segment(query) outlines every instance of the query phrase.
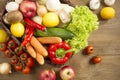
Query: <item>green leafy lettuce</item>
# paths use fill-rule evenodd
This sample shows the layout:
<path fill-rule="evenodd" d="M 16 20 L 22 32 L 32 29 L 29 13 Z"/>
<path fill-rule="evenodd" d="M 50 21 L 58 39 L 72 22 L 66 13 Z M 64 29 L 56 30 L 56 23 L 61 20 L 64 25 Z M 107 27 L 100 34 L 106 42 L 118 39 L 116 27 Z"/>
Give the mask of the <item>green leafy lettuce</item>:
<path fill-rule="evenodd" d="M 79 7 L 77 6 L 71 13 L 71 18 L 72 18 L 70 23 L 66 26 L 66 28 L 74 33 L 75 35 L 72 39 L 68 39 L 66 40 L 71 46 L 74 51 L 74 53 L 78 53 L 81 49 L 86 48 L 84 47 L 88 45 L 88 38 L 91 33 L 92 32 L 97 29 L 98 29 L 99 22 L 98 21 L 97 15 L 92 12 L 87 6 L 79 6 Z"/>

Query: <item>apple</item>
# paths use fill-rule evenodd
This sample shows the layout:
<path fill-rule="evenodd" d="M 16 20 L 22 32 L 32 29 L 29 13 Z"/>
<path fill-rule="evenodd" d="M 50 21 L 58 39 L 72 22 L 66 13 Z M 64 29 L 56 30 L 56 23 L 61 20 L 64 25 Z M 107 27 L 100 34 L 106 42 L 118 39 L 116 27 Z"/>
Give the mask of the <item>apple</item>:
<path fill-rule="evenodd" d="M 27 0 L 23 1 L 20 3 L 20 10 L 22 13 L 24 17 L 33 18 L 31 17 L 35 16 L 36 12 L 37 9 L 36 4 L 34 1 L 30 1 Z"/>
<path fill-rule="evenodd" d="M 85 49 L 85 53 L 88 54 L 93 54 L 94 52 L 94 47 L 92 46 L 87 46 Z"/>
<path fill-rule="evenodd" d="M 56 74 L 53 69 L 47 70 L 46 69 L 41 71 L 39 76 L 39 80 L 56 80 Z"/>
<path fill-rule="evenodd" d="M 69 66 L 65 66 L 60 69 L 60 74 L 59 72 L 61 79 L 66 80 L 72 80 L 75 76 L 75 71 L 73 67 Z"/>

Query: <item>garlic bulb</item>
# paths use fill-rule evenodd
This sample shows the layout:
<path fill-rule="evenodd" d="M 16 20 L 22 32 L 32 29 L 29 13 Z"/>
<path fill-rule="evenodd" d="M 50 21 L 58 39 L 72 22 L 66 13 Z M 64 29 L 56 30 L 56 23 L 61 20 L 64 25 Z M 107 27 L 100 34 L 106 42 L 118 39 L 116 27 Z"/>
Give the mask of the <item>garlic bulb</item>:
<path fill-rule="evenodd" d="M 110 6 L 114 5 L 115 1 L 116 0 L 104 0 L 104 3 L 109 6 Z"/>
<path fill-rule="evenodd" d="M 100 6 L 100 1 L 98 0 L 90 0 L 89 7 L 90 5 L 90 9 L 95 10 L 97 10 Z"/>
<path fill-rule="evenodd" d="M 11 73 L 11 65 L 8 63 L 1 63 L 0 66 L 0 74 L 7 74 Z"/>

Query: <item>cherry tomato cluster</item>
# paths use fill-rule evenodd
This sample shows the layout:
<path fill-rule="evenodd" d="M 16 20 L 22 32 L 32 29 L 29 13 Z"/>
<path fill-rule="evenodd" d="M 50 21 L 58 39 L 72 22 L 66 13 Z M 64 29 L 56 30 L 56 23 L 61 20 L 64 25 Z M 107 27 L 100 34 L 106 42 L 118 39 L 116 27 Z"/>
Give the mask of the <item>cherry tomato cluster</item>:
<path fill-rule="evenodd" d="M 17 45 L 17 43 L 12 39 L 10 40 L 5 44 L 7 45 L 3 44 L 8 47 L 3 47 L 5 48 L 4 51 L 4 56 L 8 58 L 9 58 L 9 59 L 11 63 L 14 67 L 15 70 L 17 71 L 21 71 L 25 74 L 29 74 L 31 72 L 31 68 L 34 66 L 34 62 L 33 58 L 30 57 L 27 53 L 27 51 L 26 53 L 24 49 L 23 51 L 23 48 Z"/>
<path fill-rule="evenodd" d="M 87 46 L 85 49 L 85 53 L 89 55 L 92 54 L 94 54 L 94 47 L 92 46 Z M 102 61 L 102 57 L 100 56 L 95 56 L 91 59 L 92 61 L 92 62 L 96 64 L 101 62 Z"/>

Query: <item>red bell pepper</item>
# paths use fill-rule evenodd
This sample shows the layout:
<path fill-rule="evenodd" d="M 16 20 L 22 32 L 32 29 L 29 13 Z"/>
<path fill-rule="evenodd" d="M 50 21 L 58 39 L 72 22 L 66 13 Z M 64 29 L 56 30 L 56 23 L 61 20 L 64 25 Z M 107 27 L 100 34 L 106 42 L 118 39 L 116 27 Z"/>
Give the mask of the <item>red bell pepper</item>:
<path fill-rule="evenodd" d="M 52 62 L 56 64 L 63 64 L 67 62 L 72 55 L 72 52 L 70 52 L 71 50 L 71 48 L 69 44 L 67 44 L 64 40 L 63 42 L 56 44 L 51 44 L 49 48 L 48 49 L 48 54 Z"/>

